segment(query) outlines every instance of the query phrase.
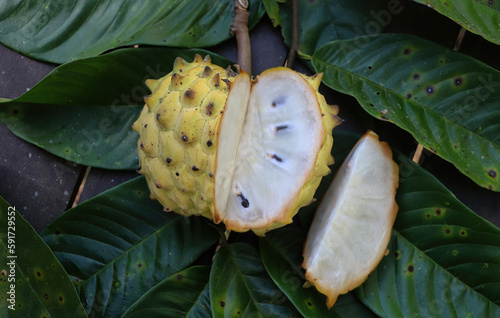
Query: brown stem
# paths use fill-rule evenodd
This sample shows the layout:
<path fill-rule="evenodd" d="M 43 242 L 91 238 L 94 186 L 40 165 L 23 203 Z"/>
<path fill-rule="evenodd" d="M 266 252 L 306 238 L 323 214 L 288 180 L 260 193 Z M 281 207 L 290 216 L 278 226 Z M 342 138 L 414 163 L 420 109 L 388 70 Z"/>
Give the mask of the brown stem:
<path fill-rule="evenodd" d="M 415 163 L 419 164 L 420 159 L 423 151 L 423 146 L 420 144 L 418 144 L 417 148 L 414 155 L 412 159 Z"/>
<path fill-rule="evenodd" d="M 240 69 L 251 75 L 251 48 L 250 39 L 248 31 L 248 26 L 249 12 L 247 11 L 248 5 L 248 0 L 235 0 L 234 17 L 233 22 L 231 26 L 231 30 L 232 34 L 236 36 L 238 55 L 238 62 Z"/>
<path fill-rule="evenodd" d="M 87 166 L 83 177 L 81 183 L 80 183 L 78 191 L 72 204 L 72 207 L 74 207 L 78 204 L 85 185 L 89 174 L 91 169 L 91 167 L 89 166 Z"/>
<path fill-rule="evenodd" d="M 298 9 L 297 0 L 292 0 L 292 17 L 291 42 L 291 43 L 287 59 L 286 66 L 286 67 L 290 68 L 294 68 L 293 67 L 296 57 L 298 49 L 298 28 L 299 30 L 298 23 L 299 25 L 298 18 Z"/>

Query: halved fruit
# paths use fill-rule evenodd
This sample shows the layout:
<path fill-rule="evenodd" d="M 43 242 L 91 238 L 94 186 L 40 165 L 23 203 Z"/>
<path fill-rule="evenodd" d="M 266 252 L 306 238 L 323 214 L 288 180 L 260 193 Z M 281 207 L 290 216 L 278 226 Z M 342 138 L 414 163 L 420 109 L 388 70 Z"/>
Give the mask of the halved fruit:
<path fill-rule="evenodd" d="M 399 168 L 392 158 L 392 153 L 387 143 L 379 141 L 378 136 L 372 132 L 368 132 L 357 143 L 341 166 L 319 205 L 308 233 L 303 253 L 304 259 L 302 266 L 306 269 L 306 279 L 327 297 L 327 305 L 331 308 L 339 295 L 349 292 L 363 283 L 385 255 L 398 208 L 395 197 L 399 179 L 398 174 Z"/>
<path fill-rule="evenodd" d="M 139 172 L 145 175 L 153 198 L 159 199 L 166 211 L 173 211 L 186 215 L 201 215 L 212 219 L 216 222 L 224 222 L 228 230 L 241 231 L 252 230 L 260 236 L 268 230 L 288 224 L 301 207 L 310 203 L 322 177 L 331 171 L 328 167 L 334 161 L 330 153 L 333 142 L 332 129 L 340 123 L 337 107 L 328 105 L 318 90 L 322 78 L 321 74 L 309 77 L 283 67 L 269 69 L 253 80 L 244 72 L 237 74 L 229 69 L 224 69 L 211 63 L 210 59 L 196 56 L 192 64 L 177 58 L 172 72 L 159 80 L 146 82 L 153 92 L 146 100 L 146 105 L 133 127 L 140 135 L 138 142 Z"/>

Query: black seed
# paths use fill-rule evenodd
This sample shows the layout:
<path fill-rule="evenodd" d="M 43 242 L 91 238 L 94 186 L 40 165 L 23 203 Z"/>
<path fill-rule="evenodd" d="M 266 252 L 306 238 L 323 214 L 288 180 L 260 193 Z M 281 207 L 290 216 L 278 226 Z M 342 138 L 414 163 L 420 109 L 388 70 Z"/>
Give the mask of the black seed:
<path fill-rule="evenodd" d="M 271 158 L 277 160 L 275 161 L 282 162 L 283 161 L 282 158 L 281 158 L 275 154 L 274 153 L 271 157 Z"/>
<path fill-rule="evenodd" d="M 464 80 L 460 77 L 458 77 L 454 79 L 454 84 L 455 86 L 459 86 L 462 85 L 463 81 Z"/>
<path fill-rule="evenodd" d="M 144 146 L 142 142 L 140 144 L 140 148 L 144 150 Z"/>
<path fill-rule="evenodd" d="M 421 76 L 417 73 L 416 72 L 413 76 L 414 81 L 415 80 L 418 80 L 420 77 Z"/>
<path fill-rule="evenodd" d="M 399 258 L 400 256 L 399 252 L 396 251 L 394 254 L 395 258 Z"/>
<path fill-rule="evenodd" d="M 192 170 L 196 172 L 197 171 L 199 171 L 199 167 L 198 169 L 194 164 L 192 167 Z"/>
<path fill-rule="evenodd" d="M 404 55 L 407 55 L 411 53 L 411 49 L 409 48 L 405 48 L 403 52 Z"/>
<path fill-rule="evenodd" d="M 147 128 L 148 124 L 146 124 L 145 123 L 144 128 Z"/>
<path fill-rule="evenodd" d="M 312 305 L 313 304 L 309 301 L 307 301 L 307 305 L 311 307 Z"/>
<path fill-rule="evenodd" d="M 58 297 L 59 302 L 63 302 L 63 297 L 61 296 Z"/>
<path fill-rule="evenodd" d="M 213 175 L 214 174 L 210 173 L 208 174 L 211 179 L 213 176 Z"/>
<path fill-rule="evenodd" d="M 175 175 L 178 176 L 179 176 L 179 172 L 176 172 Z"/>
<path fill-rule="evenodd" d="M 168 164 L 172 162 L 172 159 L 170 158 L 166 158 L 166 161 Z"/>
<path fill-rule="evenodd" d="M 376 94 L 377 96 L 381 94 L 380 92 L 376 92 Z"/>
<path fill-rule="evenodd" d="M 17 115 L 19 112 L 19 110 L 17 109 L 13 109 L 12 112 L 13 115 Z"/>
<path fill-rule="evenodd" d="M 44 294 L 44 298 L 47 299 L 48 299 L 49 295 L 48 297 L 48 294 Z"/>
<path fill-rule="evenodd" d="M 160 115 L 158 112 L 156 115 L 156 119 L 159 120 L 160 116 Z"/>
<path fill-rule="evenodd" d="M 188 137 L 185 135 L 183 135 L 182 138 L 183 141 L 186 142 L 188 141 Z"/>
<path fill-rule="evenodd" d="M 249 201 L 245 198 L 241 192 L 237 195 L 241 198 L 242 201 L 241 204 L 244 208 L 248 208 L 249 206 Z"/>
<path fill-rule="evenodd" d="M 142 266 L 142 264 L 140 263 L 136 266 L 139 268 L 143 267 Z"/>
<path fill-rule="evenodd" d="M 409 93 L 405 96 L 409 99 L 413 96 L 411 95 L 413 94 Z"/>
<path fill-rule="evenodd" d="M 182 277 L 180 274 L 177 276 L 177 280 L 178 278 L 179 280 L 183 278 Z"/>
<path fill-rule="evenodd" d="M 222 307 L 226 306 L 225 305 L 224 301 L 220 301 L 220 306 Z"/>
<path fill-rule="evenodd" d="M 272 105 L 270 106 L 275 107 L 285 103 L 286 99 L 286 96 L 280 96 L 270 104 Z"/>
<path fill-rule="evenodd" d="M 438 216 L 439 215 L 441 214 L 441 210 L 440 209 L 436 209 L 435 212 Z"/>
<path fill-rule="evenodd" d="M 463 236 L 467 233 L 465 231 L 461 231 L 460 234 L 461 235 Z"/>
<path fill-rule="evenodd" d="M 372 67 L 371 65 L 367 67 L 369 68 L 367 69 L 370 69 L 371 71 Z"/>
<path fill-rule="evenodd" d="M 281 126 L 276 126 L 275 129 L 275 131 L 279 131 L 284 130 L 288 128 L 288 125 L 279 125 Z"/>
<path fill-rule="evenodd" d="M 432 86 L 428 86 L 426 89 L 426 93 L 430 95 L 430 94 L 434 93 L 434 88 Z"/>
<path fill-rule="evenodd" d="M 445 232 L 446 234 L 450 234 L 451 230 L 450 229 L 446 229 Z"/>
<path fill-rule="evenodd" d="M 39 278 L 40 277 L 42 276 L 40 272 L 38 270 L 36 274 Z"/>
<path fill-rule="evenodd" d="M 213 145 L 213 142 L 210 140 L 207 141 L 207 146 L 210 147 Z"/>
<path fill-rule="evenodd" d="M 159 189 L 162 188 L 161 184 L 157 182 L 155 182 L 156 189 L 157 188 Z"/>
<path fill-rule="evenodd" d="M 497 176 L 497 172 L 495 170 L 491 169 L 489 170 L 487 170 L 488 175 L 493 178 L 496 178 Z"/>
<path fill-rule="evenodd" d="M 408 267 L 408 271 L 411 272 L 415 271 L 414 270 L 414 266 L 413 265 L 409 265 Z"/>

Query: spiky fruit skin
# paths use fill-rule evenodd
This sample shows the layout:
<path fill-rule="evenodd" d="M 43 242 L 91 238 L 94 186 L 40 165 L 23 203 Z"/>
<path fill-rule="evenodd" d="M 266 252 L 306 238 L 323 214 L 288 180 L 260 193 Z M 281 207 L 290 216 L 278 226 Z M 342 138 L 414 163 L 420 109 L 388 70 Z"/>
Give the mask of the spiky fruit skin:
<path fill-rule="evenodd" d="M 262 228 L 253 228 L 252 231 L 259 236 L 263 236 L 269 231 L 286 225 L 292 223 L 294 217 L 298 212 L 301 207 L 309 205 L 315 200 L 314 195 L 323 177 L 331 173 L 329 166 L 334 164 L 334 159 L 331 153 L 333 142 L 332 129 L 343 121 L 338 117 L 338 106 L 334 105 L 328 105 L 323 95 L 318 91 L 323 75 L 324 74 L 320 73 L 310 76 L 299 73 L 298 74 L 304 78 L 315 92 L 321 111 L 324 130 L 324 134 L 317 138 L 323 138 L 323 143 L 317 155 L 314 168 L 311 173 L 307 181 L 302 188 L 296 200 L 288 211 L 286 219 L 278 220 Z"/>
<path fill-rule="evenodd" d="M 176 59 L 172 72 L 157 80 L 149 80 L 145 83 L 153 93 L 145 98 L 145 105 L 138 119 L 131 127 L 140 134 L 138 142 L 139 173 L 145 175 L 152 199 L 157 199 L 163 206 L 165 211 L 173 211 L 185 215 L 200 215 L 211 218 L 213 213 L 215 160 L 220 119 L 225 107 L 230 85 L 237 74 L 213 64 L 208 56 L 204 59 L 196 55 L 193 62 L 189 63 L 179 58 Z"/>

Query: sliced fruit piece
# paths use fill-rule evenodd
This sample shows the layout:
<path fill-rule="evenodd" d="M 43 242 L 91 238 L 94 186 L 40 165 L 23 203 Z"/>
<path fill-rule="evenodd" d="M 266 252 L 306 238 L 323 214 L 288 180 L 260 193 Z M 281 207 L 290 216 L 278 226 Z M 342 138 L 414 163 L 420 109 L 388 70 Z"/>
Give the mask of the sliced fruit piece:
<path fill-rule="evenodd" d="M 339 295 L 349 292 L 363 283 L 385 254 L 398 208 L 395 199 L 399 178 L 398 174 L 399 168 L 392 158 L 392 153 L 387 143 L 381 142 L 376 134 L 370 131 L 360 139 L 337 172 L 317 210 L 307 236 L 303 254 L 304 260 L 302 265 L 306 270 L 306 279 L 327 297 L 327 305 L 331 308 Z"/>

